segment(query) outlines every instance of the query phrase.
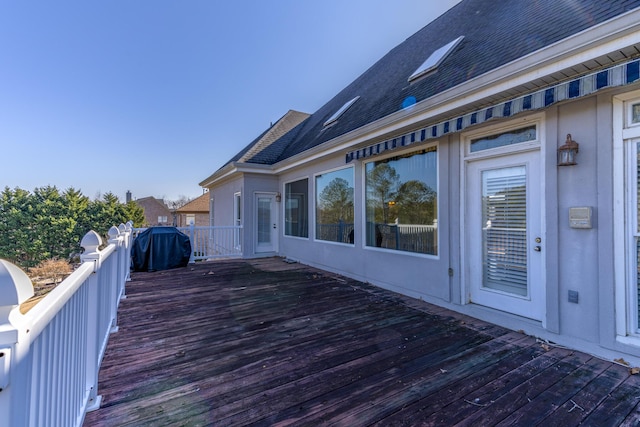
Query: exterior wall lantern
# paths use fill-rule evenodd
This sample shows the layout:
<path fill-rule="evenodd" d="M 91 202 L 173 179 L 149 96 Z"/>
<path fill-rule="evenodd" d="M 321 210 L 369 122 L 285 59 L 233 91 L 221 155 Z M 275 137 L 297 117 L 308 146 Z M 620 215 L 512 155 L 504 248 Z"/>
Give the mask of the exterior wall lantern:
<path fill-rule="evenodd" d="M 275 197 L 275 201 L 279 203 L 280 201 L 281 203 L 281 193 L 279 192 L 277 193 L 276 193 Z"/>
<path fill-rule="evenodd" d="M 571 134 L 567 134 L 567 138 L 565 144 L 558 148 L 558 166 L 571 166 L 577 164 L 576 160 L 576 156 L 579 150 L 579 145 L 576 141 L 572 140 Z"/>

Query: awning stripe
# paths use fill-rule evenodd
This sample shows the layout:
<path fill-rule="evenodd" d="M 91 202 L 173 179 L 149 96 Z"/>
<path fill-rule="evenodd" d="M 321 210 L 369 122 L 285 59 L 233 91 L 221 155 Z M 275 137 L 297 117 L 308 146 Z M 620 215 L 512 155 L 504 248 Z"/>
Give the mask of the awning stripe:
<path fill-rule="evenodd" d="M 346 162 L 381 154 L 386 151 L 431 139 L 436 139 L 448 133 L 461 131 L 470 126 L 482 123 L 495 118 L 510 117 L 524 111 L 531 111 L 543 109 L 551 105 L 567 99 L 575 99 L 586 96 L 605 88 L 622 86 L 637 82 L 640 78 L 640 59 L 624 63 L 569 81 L 565 82 L 482 109 L 410 132 L 379 143 L 346 153 Z"/>

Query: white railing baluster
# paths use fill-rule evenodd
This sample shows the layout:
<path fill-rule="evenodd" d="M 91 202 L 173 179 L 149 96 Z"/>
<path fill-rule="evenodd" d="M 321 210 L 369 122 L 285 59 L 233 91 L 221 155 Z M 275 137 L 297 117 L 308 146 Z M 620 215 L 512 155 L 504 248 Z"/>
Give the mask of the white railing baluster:
<path fill-rule="evenodd" d="M 198 260 L 203 260 L 221 258 L 227 258 L 242 257 L 242 248 L 240 243 L 242 240 L 242 226 L 197 226 L 192 225 L 185 227 L 175 227 L 181 232 L 185 234 L 189 237 L 191 245 L 190 264 Z M 148 228 L 136 228 L 132 230 L 132 235 L 136 236 Z"/>
<path fill-rule="evenodd" d="M 125 294 L 124 285 L 128 277 L 130 264 L 129 253 L 133 227 L 129 224 L 110 230 L 108 246 L 101 250 L 102 240 L 97 233 L 90 231 L 82 240 L 81 245 L 84 249 L 79 267 L 26 314 L 20 314 L 19 305 L 33 295 L 33 286 L 24 272 L 9 262 L 0 259 L 0 426 L 81 426 L 87 410 L 98 408 L 100 403 L 98 392 L 98 373 L 109 335 L 117 329 L 117 306 Z"/>

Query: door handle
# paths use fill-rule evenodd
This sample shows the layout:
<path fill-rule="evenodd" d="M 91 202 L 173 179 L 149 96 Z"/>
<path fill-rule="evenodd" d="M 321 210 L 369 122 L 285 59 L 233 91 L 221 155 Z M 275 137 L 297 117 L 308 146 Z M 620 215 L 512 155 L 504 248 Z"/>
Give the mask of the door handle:
<path fill-rule="evenodd" d="M 534 251 L 539 252 L 541 252 L 541 246 L 535 246 L 534 249 Z"/>
<path fill-rule="evenodd" d="M 273 229 L 276 229 L 277 228 L 275 223 L 274 225 L 273 223 Z"/>

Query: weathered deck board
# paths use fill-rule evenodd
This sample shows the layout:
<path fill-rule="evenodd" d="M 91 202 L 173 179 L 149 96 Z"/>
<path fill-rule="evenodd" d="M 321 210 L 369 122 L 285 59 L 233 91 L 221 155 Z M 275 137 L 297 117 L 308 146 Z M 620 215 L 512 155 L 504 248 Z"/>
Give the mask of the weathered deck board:
<path fill-rule="evenodd" d="M 86 415 L 85 426 L 334 425 L 537 425 L 636 425 L 640 412 L 640 381 L 623 367 L 562 348 L 543 349 L 533 338 L 329 273 L 273 258 L 247 261 L 216 261 L 163 272 L 135 273 L 119 310 L 119 333 L 112 334 L 100 374 L 99 393 L 103 395 L 102 408 Z"/>

